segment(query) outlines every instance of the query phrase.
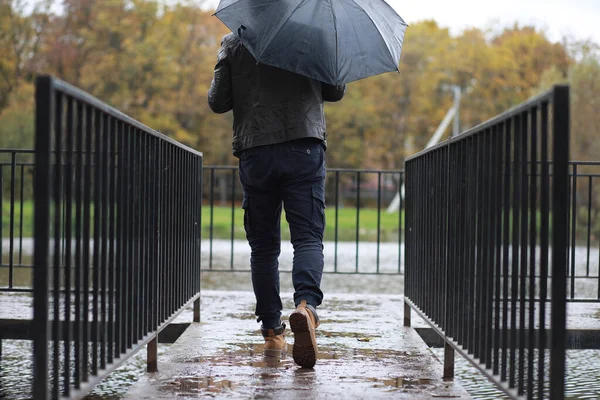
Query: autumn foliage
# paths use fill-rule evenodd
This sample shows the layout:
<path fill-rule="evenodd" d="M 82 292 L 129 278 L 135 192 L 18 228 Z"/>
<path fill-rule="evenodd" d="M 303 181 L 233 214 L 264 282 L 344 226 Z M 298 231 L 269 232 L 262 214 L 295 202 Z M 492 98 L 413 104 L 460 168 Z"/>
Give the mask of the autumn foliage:
<path fill-rule="evenodd" d="M 221 37 L 229 31 L 198 1 L 116 0 L 82 0 L 50 1 L 0 0 L 0 147 L 31 147 L 33 143 L 33 81 L 38 73 L 53 74 L 87 91 L 154 128 L 204 152 L 207 164 L 230 164 L 236 161 L 231 155 L 231 114 L 215 115 L 210 112 L 206 98 Z M 452 104 L 452 93 L 443 89 L 450 85 L 460 85 L 463 91 L 461 107 L 461 128 L 467 129 L 528 98 L 540 90 L 556 82 L 572 82 L 576 92 L 573 97 L 584 114 L 574 113 L 574 135 L 587 144 L 575 148 L 581 159 L 600 158 L 600 150 L 591 133 L 598 134 L 600 123 L 597 111 L 600 91 L 600 70 L 597 49 L 593 43 L 580 44 L 575 42 L 553 43 L 541 31 L 529 26 L 513 26 L 494 32 L 472 29 L 453 35 L 434 21 L 422 21 L 408 27 L 399 73 L 389 73 L 350 84 L 346 97 L 341 103 L 326 106 L 330 148 L 327 153 L 329 166 L 401 168 L 404 157 L 423 148 Z"/>

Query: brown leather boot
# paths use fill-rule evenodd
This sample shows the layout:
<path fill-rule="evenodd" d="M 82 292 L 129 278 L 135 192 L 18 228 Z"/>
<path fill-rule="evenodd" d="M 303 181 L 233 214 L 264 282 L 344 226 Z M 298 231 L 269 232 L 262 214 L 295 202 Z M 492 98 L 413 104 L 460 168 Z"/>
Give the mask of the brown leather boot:
<path fill-rule="evenodd" d="M 302 300 L 295 310 L 290 316 L 289 320 L 290 326 L 294 334 L 293 358 L 297 365 L 307 368 L 312 368 L 316 363 L 318 351 L 315 330 L 319 325 L 319 321 L 315 308 L 307 304 L 305 300 Z"/>
<path fill-rule="evenodd" d="M 285 352 L 287 348 L 287 344 L 285 340 L 285 330 L 286 326 L 283 322 L 278 328 L 265 329 L 261 328 L 262 334 L 265 340 L 264 351 L 264 355 L 270 357 L 279 357 Z"/>

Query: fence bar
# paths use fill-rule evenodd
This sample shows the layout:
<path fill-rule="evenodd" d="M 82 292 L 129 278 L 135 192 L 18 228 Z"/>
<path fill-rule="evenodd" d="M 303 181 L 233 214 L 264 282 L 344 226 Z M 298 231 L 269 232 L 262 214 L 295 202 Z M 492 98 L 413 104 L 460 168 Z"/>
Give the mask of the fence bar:
<path fill-rule="evenodd" d="M 63 112 L 64 100 L 62 94 L 55 92 L 56 109 L 55 130 L 56 134 L 54 140 L 55 157 L 53 165 L 55 169 L 53 173 L 54 177 L 54 186 L 53 190 L 54 202 L 54 220 L 53 237 L 54 241 L 53 264 L 53 315 L 52 328 L 53 350 L 53 381 L 51 389 L 53 398 L 58 398 L 60 389 L 60 344 L 61 330 L 60 317 L 61 311 L 60 307 L 61 289 L 61 259 L 62 217 L 61 213 L 62 207 L 63 177 L 63 162 L 62 158 L 63 154 Z"/>
<path fill-rule="evenodd" d="M 380 253 L 381 231 L 381 195 L 382 177 L 381 172 L 377 172 L 377 177 L 378 181 L 377 182 L 377 247 L 376 266 L 376 270 L 378 274 L 380 270 Z"/>
<path fill-rule="evenodd" d="M 9 223 L 9 288 L 13 288 L 14 284 L 14 234 L 15 212 L 15 197 L 16 175 L 16 153 L 11 153 L 11 179 L 10 200 Z M 0 242 L 0 246 L 2 245 Z"/>
<path fill-rule="evenodd" d="M 569 205 L 571 213 L 570 222 L 571 223 L 570 232 L 571 236 L 570 241 L 570 254 L 571 258 L 570 263 L 570 297 L 572 300 L 575 296 L 575 279 L 576 273 L 575 269 L 576 265 L 575 261 L 576 251 L 576 240 L 577 218 L 577 188 L 578 166 L 576 164 L 572 166 L 573 170 L 572 184 L 570 185 L 571 195 L 570 203 Z M 569 225 L 567 221 L 567 230 Z"/>
<path fill-rule="evenodd" d="M 23 262 L 22 255 L 23 257 L 23 240 L 24 234 L 23 230 L 24 218 L 24 191 L 25 179 L 24 170 L 25 166 L 21 163 L 20 174 L 20 203 L 19 226 L 19 259 L 18 263 L 22 266 Z M 1 233 L 0 235 L 0 243 L 1 241 Z"/>
<path fill-rule="evenodd" d="M 210 225 L 209 232 L 210 243 L 209 256 L 209 269 L 212 269 L 213 263 L 213 249 L 214 227 L 214 197 L 215 175 L 215 170 L 211 168 L 210 173 L 210 222 L 209 227 Z"/>
<path fill-rule="evenodd" d="M 592 220 L 591 222 L 592 206 L 592 200 L 593 196 L 592 187 L 592 176 L 588 176 L 588 206 L 587 213 L 588 217 L 587 222 L 587 246 L 586 269 L 586 276 L 589 277 L 590 275 L 590 259 L 591 237 L 591 228 Z M 600 270 L 599 273 L 600 276 Z"/>
<path fill-rule="evenodd" d="M 75 133 L 75 189 L 75 265 L 74 300 L 75 310 L 74 333 L 74 372 L 75 388 L 79 389 L 82 378 L 82 363 L 83 353 L 88 349 L 82 349 L 83 340 L 82 335 L 83 331 L 82 320 L 82 307 L 83 303 L 82 294 L 82 278 L 84 266 L 82 259 L 82 210 L 81 206 L 83 202 L 83 148 L 83 105 L 78 103 L 76 109 L 76 116 L 77 114 Z"/>
<path fill-rule="evenodd" d="M 44 77 L 38 77 L 36 81 L 36 96 L 35 100 L 36 108 L 35 124 L 37 145 L 35 155 L 37 167 L 34 179 L 35 208 L 34 237 L 36 244 L 34 254 L 34 289 L 33 350 L 35 357 L 33 357 L 33 370 L 32 393 L 35 399 L 46 400 L 49 395 L 48 381 L 49 377 L 48 364 L 49 356 L 48 352 L 49 330 L 49 294 L 50 268 L 49 262 L 50 256 L 50 246 L 51 204 L 53 180 L 51 171 L 52 159 L 52 129 L 55 122 L 55 107 L 54 96 L 51 79 Z M 2 175 L 0 167 L 0 181 Z"/>
<path fill-rule="evenodd" d="M 92 321 L 94 322 L 92 330 L 92 364 L 91 371 L 92 375 L 97 375 L 101 364 L 100 358 L 100 323 L 100 287 L 99 287 L 101 276 L 100 243 L 101 213 L 100 209 L 101 203 L 101 180 L 102 176 L 101 163 L 101 134 L 103 131 L 103 117 L 100 110 L 94 110 L 94 143 L 93 147 L 94 155 L 94 172 L 95 176 L 93 182 L 94 186 L 93 193 L 93 206 L 94 212 L 93 219 L 93 253 L 92 270 L 93 268 Z"/>
<path fill-rule="evenodd" d="M 82 247 L 83 253 L 81 262 L 83 266 L 83 302 L 82 306 L 83 312 L 83 342 L 84 344 L 82 366 L 82 380 L 86 382 L 89 378 L 90 369 L 89 360 L 90 349 L 89 345 L 90 341 L 90 315 L 89 311 L 90 307 L 90 264 L 91 259 L 90 250 L 91 240 L 90 236 L 91 224 L 91 204 L 92 198 L 91 185 L 87 184 L 92 181 L 92 168 L 93 158 L 92 154 L 93 130 L 93 112 L 91 107 L 86 105 L 85 108 L 85 148 L 83 166 L 84 164 L 83 182 L 81 183 L 83 187 L 83 242 Z"/>
<path fill-rule="evenodd" d="M 361 173 L 360 171 L 356 173 L 357 188 L 356 197 L 356 232 L 355 236 L 356 254 L 355 252 L 356 259 L 355 268 L 355 272 L 358 272 L 359 268 L 359 244 L 360 238 L 359 234 L 360 228 L 360 215 L 361 181 Z"/>
<path fill-rule="evenodd" d="M 518 392 L 521 396 L 524 394 L 527 372 L 525 369 L 525 360 L 526 316 L 527 312 L 526 305 L 526 299 L 527 295 L 526 288 L 528 248 L 528 214 L 530 211 L 528 208 L 528 198 L 529 176 L 528 166 L 530 165 L 528 158 L 528 132 L 528 116 L 524 112 L 521 116 L 521 138 L 522 166 L 520 195 L 521 209 L 521 220 L 520 225 L 521 229 L 520 238 L 519 284 L 520 288 L 519 305 L 519 365 L 518 371 L 519 373 Z"/>
<path fill-rule="evenodd" d="M 552 346 L 550 370 L 550 396 L 552 400 L 564 398 L 565 384 L 566 313 L 566 278 L 568 241 L 565 234 L 567 225 L 568 199 L 569 137 L 569 92 L 567 87 L 560 86 L 554 88 L 552 108 L 553 156 L 552 217 L 552 291 L 551 342 Z"/>
<path fill-rule="evenodd" d="M 108 239 L 109 243 L 108 258 L 109 280 L 108 284 L 110 291 L 108 310 L 111 322 L 107 334 L 108 345 L 107 354 L 107 362 L 110 364 L 114 362 L 115 357 L 118 357 L 117 350 L 117 336 L 118 332 L 117 327 L 117 309 L 118 283 L 117 237 L 116 233 L 118 222 L 116 218 L 117 210 L 117 173 L 118 169 L 117 164 L 117 134 L 120 128 L 119 120 L 111 119 L 112 123 L 108 140 L 110 144 L 108 150 L 108 173 L 109 179 L 108 197 L 109 213 L 108 217 L 109 223 Z"/>
<path fill-rule="evenodd" d="M 340 171 L 335 171 L 335 229 L 334 244 L 335 248 L 334 253 L 334 272 L 337 272 L 338 268 L 338 250 L 339 228 L 339 199 L 340 177 Z"/>
<path fill-rule="evenodd" d="M 402 255 L 403 235 L 404 230 L 402 221 L 403 221 L 404 208 L 402 190 L 403 186 L 405 185 L 404 180 L 404 172 L 399 172 L 398 189 L 399 196 L 398 219 L 398 268 L 397 270 L 398 274 L 404 273 L 403 272 L 401 267 L 402 263 Z"/>
<path fill-rule="evenodd" d="M 537 201 L 537 192 L 539 184 L 538 177 L 539 175 L 537 170 L 538 166 L 536 162 L 538 151 L 538 138 L 539 132 L 537 128 L 538 111 L 538 107 L 534 107 L 530 113 L 530 129 L 533 134 L 531 136 L 530 157 L 529 207 L 530 212 L 529 229 L 529 286 L 528 290 L 529 296 L 528 310 L 529 308 L 528 335 L 528 343 L 534 343 L 536 338 L 535 327 L 535 312 L 536 306 L 535 302 L 536 280 L 536 259 L 537 237 L 537 221 L 536 217 Z M 535 356 L 534 347 L 530 345 L 527 356 L 527 387 L 528 399 L 533 399 L 535 393 L 534 380 Z"/>
<path fill-rule="evenodd" d="M 234 201 L 236 193 L 236 171 L 232 169 L 231 174 L 231 200 L 232 198 L 231 207 L 231 240 L 230 263 L 230 269 L 234 270 L 234 243 L 235 221 L 235 201 Z"/>
<path fill-rule="evenodd" d="M 506 156 L 505 149 L 503 144 L 505 123 L 499 125 L 492 128 L 492 136 L 494 140 L 493 148 L 497 150 L 493 152 L 496 158 L 494 163 L 493 182 L 495 183 L 492 197 L 494 204 L 491 211 L 494 216 L 493 224 L 496 228 L 494 234 L 494 262 L 495 270 L 494 289 L 493 293 L 494 297 L 493 348 L 493 358 L 492 373 L 495 375 L 500 375 L 500 354 L 502 347 L 501 337 L 502 275 L 502 250 L 503 226 L 502 222 L 503 206 L 503 168 Z"/>
<path fill-rule="evenodd" d="M 540 153 L 541 159 L 541 180 L 540 203 L 540 213 L 541 217 L 540 226 L 540 273 L 541 277 L 540 281 L 539 308 L 539 327 L 546 327 L 546 302 L 548 297 L 547 282 L 549 259 L 549 235 L 550 191 L 549 152 L 548 147 L 549 143 L 548 132 L 549 124 L 548 119 L 549 109 L 547 101 L 541 104 L 541 112 L 540 135 L 541 149 Z M 545 329 L 539 329 L 539 342 L 538 349 L 539 353 L 538 370 L 538 389 L 537 394 L 541 397 L 544 393 L 545 381 L 547 374 L 547 369 L 545 363 L 545 354 L 546 350 L 545 346 L 547 334 Z"/>

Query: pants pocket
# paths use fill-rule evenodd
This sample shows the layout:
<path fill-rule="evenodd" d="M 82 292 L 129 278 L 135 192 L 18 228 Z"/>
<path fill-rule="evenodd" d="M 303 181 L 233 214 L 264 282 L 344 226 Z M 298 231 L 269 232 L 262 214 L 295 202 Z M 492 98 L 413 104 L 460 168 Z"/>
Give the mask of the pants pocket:
<path fill-rule="evenodd" d="M 242 208 L 244 211 L 244 228 L 246 232 L 246 236 L 249 240 L 251 236 L 251 231 L 250 216 L 249 199 L 244 195 L 242 202 Z"/>
<path fill-rule="evenodd" d="M 325 228 L 325 196 L 324 187 L 315 184 L 312 188 L 312 223 L 313 229 L 317 232 L 322 236 Z"/>

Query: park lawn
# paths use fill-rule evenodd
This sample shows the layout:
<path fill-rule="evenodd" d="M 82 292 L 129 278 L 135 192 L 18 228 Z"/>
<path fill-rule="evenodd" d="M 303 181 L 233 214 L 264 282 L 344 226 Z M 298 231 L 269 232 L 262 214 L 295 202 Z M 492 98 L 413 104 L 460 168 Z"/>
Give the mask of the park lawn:
<path fill-rule="evenodd" d="M 213 238 L 231 238 L 232 222 L 232 208 L 228 207 L 215 206 L 212 215 L 213 227 L 212 225 Z M 351 207 L 339 208 L 338 215 L 338 240 L 343 241 L 356 241 L 356 209 Z M 377 209 L 361 209 L 359 213 L 359 240 L 364 241 L 377 241 Z M 398 238 L 399 212 L 388 213 L 383 208 L 380 215 L 381 241 L 396 241 Z M 245 239 L 245 233 L 243 225 L 243 211 L 239 206 L 233 209 L 233 239 Z M 326 219 L 325 240 L 335 240 L 336 221 L 335 207 L 326 208 Z M 203 207 L 202 216 L 203 238 L 210 238 L 211 229 L 211 211 L 209 207 Z M 282 212 L 281 230 L 283 239 L 289 239 L 289 227 Z"/>
<path fill-rule="evenodd" d="M 213 220 L 212 237 L 216 239 L 230 239 L 232 234 L 232 209 L 228 206 L 215 206 L 213 212 Z M 338 240 L 343 241 L 356 241 L 356 209 L 352 207 L 339 208 L 338 217 Z M 370 208 L 360 209 L 359 230 L 359 241 L 377 241 L 377 210 Z M 398 232 L 399 216 L 398 212 L 388 213 L 383 208 L 380 215 L 381 232 L 380 241 L 398 241 Z M 23 237 L 33 237 L 33 200 L 25 200 L 23 204 Z M 234 216 L 233 235 L 234 239 L 245 239 L 245 233 L 243 225 L 243 210 L 237 205 L 233 210 Z M 330 206 L 326 211 L 326 219 L 325 240 L 334 240 L 336 227 L 335 208 Z M 10 234 L 10 202 L 6 199 L 2 200 L 2 238 L 8 238 Z M 204 205 L 202 212 L 202 229 L 203 239 L 211 238 L 211 231 L 210 227 L 211 215 L 210 207 Z M 21 205 L 19 201 L 15 204 L 14 231 L 14 237 L 20 237 L 20 225 Z M 577 237 L 578 241 L 588 236 L 585 224 L 577 223 Z M 282 239 L 289 239 L 289 227 L 282 213 Z M 540 227 L 540 216 L 538 212 L 537 219 L 537 228 L 538 234 Z M 512 227 L 512 214 L 509 220 Z M 404 213 L 402 213 L 403 224 L 404 226 Z M 512 240 L 511 233 L 508 240 Z"/>
<path fill-rule="evenodd" d="M 23 228 L 23 237 L 33 237 L 33 200 L 27 200 L 23 202 L 22 211 L 23 216 L 22 220 Z M 2 238 L 6 238 L 10 237 L 10 200 L 5 198 L 2 200 L 2 218 L 1 220 L 2 226 L 1 232 Z M 17 200 L 14 206 L 14 237 L 19 237 L 20 233 L 20 227 L 21 203 Z"/>
<path fill-rule="evenodd" d="M 228 206 L 215 206 L 213 210 L 213 238 L 224 239 L 231 238 L 232 222 L 232 209 Z M 342 241 L 356 241 L 356 209 L 351 207 L 339 208 L 338 219 L 338 238 Z M 377 209 L 360 209 L 359 240 L 375 241 L 377 237 Z M 399 218 L 398 212 L 388 214 L 385 209 L 381 209 L 381 241 L 397 241 Z M 33 237 L 33 201 L 27 199 L 23 204 L 23 237 Z M 243 210 L 237 205 L 234 209 L 234 216 L 233 235 L 235 239 L 245 239 L 245 233 L 243 225 Z M 335 208 L 331 207 L 326 209 L 326 223 L 325 240 L 335 240 Z M 10 234 L 10 202 L 5 199 L 2 203 L 2 238 L 8 238 Z M 205 205 L 202 212 L 203 239 L 210 239 L 210 222 L 211 214 L 210 207 Z M 14 230 L 15 237 L 19 237 L 20 231 L 21 204 L 17 201 L 15 205 Z M 282 235 L 283 239 L 289 239 L 289 227 L 282 213 Z"/>

